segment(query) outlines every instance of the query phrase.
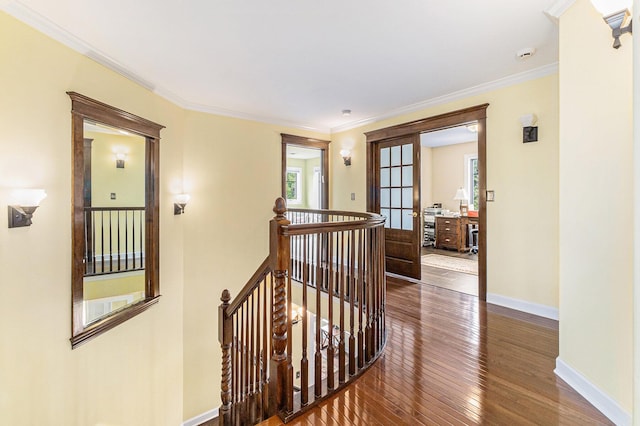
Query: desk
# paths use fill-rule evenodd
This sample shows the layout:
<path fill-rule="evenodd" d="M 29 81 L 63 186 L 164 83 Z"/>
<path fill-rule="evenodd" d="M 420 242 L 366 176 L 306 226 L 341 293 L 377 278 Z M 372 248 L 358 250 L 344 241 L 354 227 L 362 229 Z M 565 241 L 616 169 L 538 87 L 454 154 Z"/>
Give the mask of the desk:
<path fill-rule="evenodd" d="M 459 252 L 464 252 L 469 250 L 469 226 L 479 224 L 478 217 L 454 217 L 436 216 L 436 238 L 435 247 L 437 248 L 457 250 Z"/>

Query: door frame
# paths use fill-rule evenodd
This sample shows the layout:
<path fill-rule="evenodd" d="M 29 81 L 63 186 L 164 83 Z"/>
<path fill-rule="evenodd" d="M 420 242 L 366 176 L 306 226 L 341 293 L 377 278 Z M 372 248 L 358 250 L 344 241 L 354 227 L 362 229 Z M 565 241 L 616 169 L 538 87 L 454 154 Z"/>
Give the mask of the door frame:
<path fill-rule="evenodd" d="M 478 126 L 478 149 L 479 207 L 478 270 L 478 296 L 480 300 L 486 301 L 487 289 L 487 278 L 486 227 L 487 223 L 486 208 L 486 111 L 490 104 L 487 103 L 471 107 L 396 125 L 376 130 L 365 132 L 366 140 L 366 183 L 367 187 L 366 204 L 368 211 L 374 211 L 375 207 L 379 202 L 375 183 L 374 168 L 375 164 L 377 143 L 389 139 L 412 134 L 418 136 L 424 132 L 454 127 L 477 122 Z M 415 232 L 420 233 L 422 229 L 415 229 Z"/>
<path fill-rule="evenodd" d="M 329 209 L 329 147 L 330 141 L 303 137 L 289 134 L 281 133 L 282 142 L 281 143 L 281 191 L 282 197 L 286 199 L 286 192 L 287 146 L 291 145 L 306 148 L 313 148 L 321 150 L 321 163 L 322 167 L 321 182 L 321 196 L 320 209 Z"/>

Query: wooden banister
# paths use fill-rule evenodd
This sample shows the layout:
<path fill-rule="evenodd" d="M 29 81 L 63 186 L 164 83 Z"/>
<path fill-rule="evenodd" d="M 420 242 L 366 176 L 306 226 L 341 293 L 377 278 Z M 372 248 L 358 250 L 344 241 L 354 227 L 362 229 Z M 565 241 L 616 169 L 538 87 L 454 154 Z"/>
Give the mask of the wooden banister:
<path fill-rule="evenodd" d="M 287 210 L 284 199 L 278 198 L 273 209 L 275 216 L 270 222 L 270 254 L 232 302 L 228 290 L 223 292 L 219 309 L 219 337 L 222 353 L 220 425 L 253 424 L 277 413 L 285 422 L 314 406 L 343 387 L 368 368 L 382 352 L 386 339 L 385 317 L 384 218 L 376 214 L 323 210 Z"/>

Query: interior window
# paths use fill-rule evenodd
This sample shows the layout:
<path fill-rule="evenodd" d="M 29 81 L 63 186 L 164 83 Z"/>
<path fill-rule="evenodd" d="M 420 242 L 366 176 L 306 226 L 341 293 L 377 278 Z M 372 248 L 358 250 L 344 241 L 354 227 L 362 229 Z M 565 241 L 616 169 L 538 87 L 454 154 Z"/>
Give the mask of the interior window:
<path fill-rule="evenodd" d="M 160 132 L 163 126 L 74 92 L 67 92 L 72 101 L 73 190 L 71 295 L 72 293 L 72 330 L 71 343 L 74 348 L 139 314 L 158 302 L 160 296 L 159 279 L 159 252 L 158 248 L 159 230 L 159 177 L 158 173 Z"/>

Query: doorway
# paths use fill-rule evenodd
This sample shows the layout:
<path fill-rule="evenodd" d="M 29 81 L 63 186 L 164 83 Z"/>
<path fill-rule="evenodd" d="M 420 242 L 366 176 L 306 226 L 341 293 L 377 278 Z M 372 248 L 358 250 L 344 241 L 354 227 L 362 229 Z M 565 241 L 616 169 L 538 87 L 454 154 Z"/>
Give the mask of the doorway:
<path fill-rule="evenodd" d="M 330 141 L 306 138 L 282 133 L 282 197 L 286 200 L 288 208 L 300 208 L 316 210 L 328 208 L 328 187 L 329 183 L 328 174 L 328 149 Z"/>
<path fill-rule="evenodd" d="M 421 281 L 438 287 L 445 288 L 474 296 L 478 296 L 478 232 L 477 227 L 479 207 L 479 197 L 477 123 L 473 122 L 469 124 L 425 132 L 420 135 L 421 165 L 421 203 L 423 238 L 421 252 Z"/>
<path fill-rule="evenodd" d="M 380 163 L 381 153 L 381 148 L 386 143 L 402 137 L 412 137 L 414 149 L 419 151 L 419 138 L 422 133 L 464 125 L 477 124 L 477 141 L 478 147 L 477 158 L 478 172 L 477 176 L 478 200 L 478 212 L 477 225 L 479 230 L 477 243 L 478 253 L 478 296 L 480 300 L 486 300 L 486 124 L 486 110 L 489 104 L 483 104 L 477 106 L 369 132 L 365 133 L 367 140 L 367 210 L 380 213 L 382 192 Z M 410 254 L 404 260 L 412 266 L 405 266 L 405 271 L 396 267 L 392 258 L 387 256 L 386 260 L 387 272 L 420 279 L 420 274 L 406 274 L 407 268 L 414 272 L 420 269 L 422 230 L 422 226 L 413 226 L 413 238 L 405 246 L 405 251 Z M 420 182 L 416 182 L 414 190 L 417 194 L 418 203 L 414 203 L 413 216 L 421 216 L 420 205 Z M 389 250 L 393 242 L 386 241 L 387 253 L 395 254 L 393 250 Z M 420 170 L 420 161 L 416 161 L 414 168 Z"/>

